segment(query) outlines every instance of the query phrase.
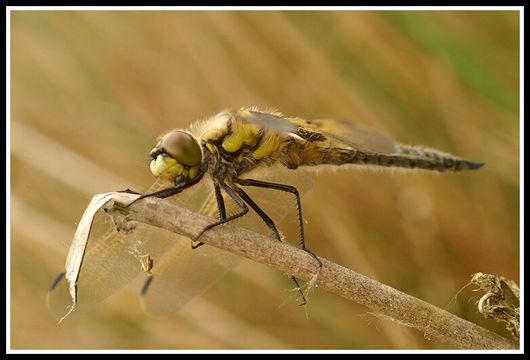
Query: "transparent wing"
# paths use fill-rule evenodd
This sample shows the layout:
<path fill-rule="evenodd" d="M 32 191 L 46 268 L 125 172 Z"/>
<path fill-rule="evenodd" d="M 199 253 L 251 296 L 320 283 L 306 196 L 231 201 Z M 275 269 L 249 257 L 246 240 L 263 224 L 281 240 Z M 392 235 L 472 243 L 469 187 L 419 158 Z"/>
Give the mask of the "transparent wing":
<path fill-rule="evenodd" d="M 240 261 L 239 257 L 225 251 L 206 245 L 192 250 L 190 239 L 176 234 L 169 233 L 165 235 L 173 239 L 172 244 L 158 260 L 153 262 L 153 267 L 142 294 L 142 303 L 146 312 L 153 315 L 160 315 L 174 312 L 194 298 L 200 295 L 205 291 Z M 201 188 L 197 190 L 193 196 L 186 199 L 179 197 L 180 194 L 168 199 L 195 211 L 218 218 L 218 211 L 213 191 L 213 186 L 209 178 L 204 178 L 200 184 Z M 139 239 L 140 243 L 145 240 Z"/>
<path fill-rule="evenodd" d="M 361 124 L 339 119 L 328 119 L 306 120 L 299 118 L 284 117 L 280 114 L 269 113 L 257 111 L 248 111 L 248 114 L 240 113 L 241 118 L 248 122 L 254 123 L 271 131 L 286 134 L 291 133 L 295 134 L 300 133 L 300 129 L 314 133 L 324 135 L 325 140 L 318 140 L 328 146 L 335 147 L 341 147 L 341 145 L 346 145 L 357 150 L 376 153 L 391 154 L 397 151 L 395 141 L 389 137 L 376 130 Z"/>
<path fill-rule="evenodd" d="M 196 249 L 191 249 L 190 240 L 186 238 L 182 238 L 153 266 L 152 279 L 146 292 L 142 297 L 142 302 L 146 312 L 153 315 L 159 315 L 176 312 L 180 308 L 191 300 L 205 291 L 242 260 L 241 257 L 207 245 L 202 246 Z M 296 209 L 296 203 L 293 194 L 265 189 L 251 188 L 246 187 L 245 190 L 260 207 L 273 219 L 278 226 L 288 213 L 294 213 Z M 248 173 L 248 178 L 258 178 L 264 181 L 286 183 L 284 179 L 289 178 L 288 184 L 296 186 L 301 193 L 307 192 L 312 185 L 311 178 L 301 172 L 278 167 Z M 252 211 L 246 215 L 232 223 L 231 226 L 239 226 L 271 236 L 271 232 L 257 215 Z M 233 201 L 223 193 L 228 215 L 234 213 L 238 210 Z M 210 196 L 210 201 L 205 204 L 202 212 L 218 211 L 214 199 Z M 284 176 L 289 172 L 289 176 Z"/>
<path fill-rule="evenodd" d="M 139 223 L 134 230 L 128 233 L 117 232 L 109 216 L 100 211 L 95 218 L 77 284 L 77 307 L 82 308 L 99 302 L 130 282 L 141 273 L 148 273 L 149 288 L 141 298 L 146 312 L 155 315 L 165 314 L 174 312 L 191 300 L 205 291 L 240 261 L 240 257 L 219 249 L 205 245 L 193 250 L 189 239 L 162 229 Z M 168 200 L 195 211 L 217 217 L 217 209 L 211 181 L 205 177 L 203 181 Z M 278 225 L 288 212 L 295 209 L 294 197 L 290 194 L 269 190 L 246 188 L 248 193 L 273 219 Z M 50 311 L 62 317 L 67 312 L 71 302 L 67 281 L 63 278 L 58 279 L 49 293 L 48 300 Z M 275 169 L 267 172 L 270 176 L 249 175 L 263 180 L 284 183 L 285 178 L 290 178 L 290 184 L 297 186 L 302 194 L 311 187 L 311 179 L 297 171 L 288 176 L 282 175 L 287 169 Z M 269 235 L 269 231 L 255 213 L 250 213 L 235 224 Z M 166 181 L 159 180 L 148 190 L 151 192 L 170 186 Z M 225 196 L 227 214 L 236 211 L 233 202 Z"/>
<path fill-rule="evenodd" d="M 360 151 L 367 152 L 389 154 L 397 152 L 396 144 L 394 140 L 376 130 L 361 124 L 352 122 L 346 120 L 332 119 L 320 119 L 318 120 L 305 121 L 304 127 L 320 133 L 329 138 L 331 143 L 335 141 L 346 144 Z"/>
<path fill-rule="evenodd" d="M 142 267 L 146 254 L 155 263 L 172 247 L 179 237 L 165 230 L 139 223 L 132 232 L 118 232 L 110 217 L 103 211 L 98 211 L 94 219 L 84 258 L 81 267 L 77 284 L 77 309 L 95 304 L 109 296 L 127 284 L 144 271 Z M 48 305 L 53 314 L 60 316 L 66 315 L 71 304 L 71 299 L 68 289 L 68 283 L 63 276 L 57 278 L 48 294 Z M 189 200 L 190 207 L 195 211 L 194 204 L 208 196 L 205 184 L 197 184 L 197 185 L 179 194 L 179 201 L 185 202 Z M 162 180 L 158 180 L 148 191 L 155 191 L 171 185 Z"/>

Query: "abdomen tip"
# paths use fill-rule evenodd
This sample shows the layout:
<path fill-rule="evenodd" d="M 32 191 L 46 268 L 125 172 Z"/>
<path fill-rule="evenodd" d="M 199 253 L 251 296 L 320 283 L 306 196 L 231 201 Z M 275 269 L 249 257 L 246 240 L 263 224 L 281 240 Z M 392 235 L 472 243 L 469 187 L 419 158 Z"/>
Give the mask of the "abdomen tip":
<path fill-rule="evenodd" d="M 485 163 L 483 162 L 470 162 L 471 169 L 479 169 L 485 165 Z"/>

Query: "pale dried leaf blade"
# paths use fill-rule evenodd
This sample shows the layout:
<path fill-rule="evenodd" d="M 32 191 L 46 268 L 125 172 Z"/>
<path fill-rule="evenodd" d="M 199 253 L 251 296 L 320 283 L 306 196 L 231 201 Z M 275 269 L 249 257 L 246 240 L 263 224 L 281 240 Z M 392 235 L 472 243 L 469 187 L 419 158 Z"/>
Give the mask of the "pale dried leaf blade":
<path fill-rule="evenodd" d="M 136 199 L 140 195 L 121 192 L 111 192 L 94 195 L 86 209 L 79 223 L 69 250 L 65 266 L 66 272 L 65 277 L 69 284 L 69 291 L 72 302 L 71 306 L 66 315 L 61 318 L 61 321 L 69 315 L 74 310 L 77 303 L 77 283 L 81 270 L 82 264 L 95 215 L 107 202 L 111 200 L 122 203 L 128 203 Z"/>

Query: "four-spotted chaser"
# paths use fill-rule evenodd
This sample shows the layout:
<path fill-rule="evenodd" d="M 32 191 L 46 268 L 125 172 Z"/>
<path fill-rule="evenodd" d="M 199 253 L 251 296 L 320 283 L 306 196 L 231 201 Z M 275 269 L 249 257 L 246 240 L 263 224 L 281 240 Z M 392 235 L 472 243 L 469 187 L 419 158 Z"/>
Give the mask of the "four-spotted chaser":
<path fill-rule="evenodd" d="M 275 111 L 265 111 L 255 108 L 242 108 L 236 110 L 224 111 L 210 118 L 192 124 L 189 130 L 171 130 L 161 135 L 151 153 L 150 171 L 159 179 L 154 186 L 136 200 L 150 196 L 167 198 L 195 211 L 219 217 L 190 242 L 181 236 L 146 225 L 139 225 L 130 233 L 116 232 L 108 217 L 101 213 L 96 217 L 88 245 L 76 284 L 78 305 L 88 305 L 102 300 L 143 272 L 148 275 L 142 290 L 142 301 L 147 312 L 157 314 L 173 312 L 204 291 L 239 261 L 239 257 L 201 243 L 200 236 L 210 228 L 236 220 L 236 225 L 271 234 L 279 241 L 284 241 L 276 225 L 285 217 L 289 209 L 294 208 L 300 232 L 300 246 L 320 261 L 306 246 L 300 194 L 310 188 L 311 181 L 306 170 L 316 166 L 362 165 L 445 171 L 471 170 L 480 168 L 483 164 L 466 160 L 429 148 L 403 145 L 370 128 L 349 122 L 329 119 L 311 120 L 285 116 Z M 50 305 L 56 313 L 63 315 L 69 305 L 64 276 L 60 276 L 53 284 L 49 298 Z"/>

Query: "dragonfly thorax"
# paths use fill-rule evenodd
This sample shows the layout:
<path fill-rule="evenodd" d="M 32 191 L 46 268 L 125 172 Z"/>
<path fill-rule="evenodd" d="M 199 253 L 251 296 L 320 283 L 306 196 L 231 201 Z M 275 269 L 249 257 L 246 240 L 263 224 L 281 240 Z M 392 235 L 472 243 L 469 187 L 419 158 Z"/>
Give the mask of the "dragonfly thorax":
<path fill-rule="evenodd" d="M 235 159 L 228 157 L 226 153 L 221 149 L 218 148 L 215 144 L 211 143 L 205 143 L 203 150 L 205 154 L 209 154 L 204 158 L 208 163 L 208 173 L 214 178 L 224 182 L 231 183 L 239 176 L 239 162 Z"/>

